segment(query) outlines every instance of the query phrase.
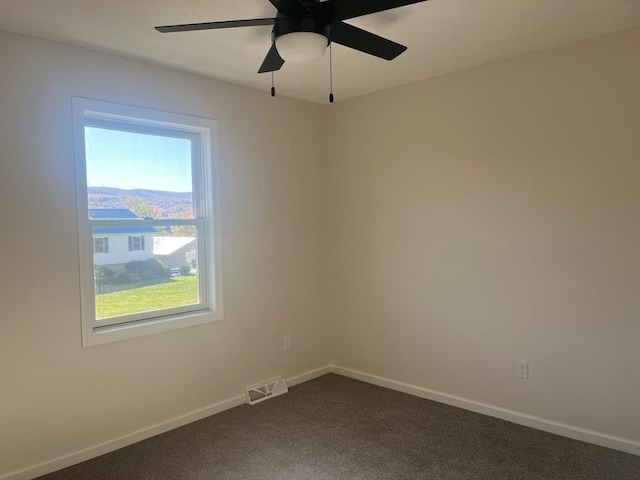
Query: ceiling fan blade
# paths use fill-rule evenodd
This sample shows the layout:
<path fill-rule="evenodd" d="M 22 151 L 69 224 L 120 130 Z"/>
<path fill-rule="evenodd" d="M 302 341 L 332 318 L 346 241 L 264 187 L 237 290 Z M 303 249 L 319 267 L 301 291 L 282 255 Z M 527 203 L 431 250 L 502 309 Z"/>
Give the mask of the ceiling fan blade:
<path fill-rule="evenodd" d="M 273 25 L 275 24 L 275 18 L 262 18 L 260 19 L 234 20 L 228 21 L 211 22 L 187 24 L 160 26 L 155 27 L 157 31 L 164 33 L 191 31 L 202 30 L 252 26 Z"/>
<path fill-rule="evenodd" d="M 407 47 L 356 27 L 342 22 L 337 22 L 330 25 L 330 35 L 331 41 L 386 60 L 392 60 L 405 51 Z"/>
<path fill-rule="evenodd" d="M 285 62 L 281 57 L 276 48 L 274 43 L 271 47 L 264 60 L 258 72 L 259 73 L 271 72 L 279 70 Z"/>
<path fill-rule="evenodd" d="M 280 12 L 286 12 L 305 11 L 309 11 L 309 8 L 304 4 L 302 0 L 269 0 L 272 5 Z"/>
<path fill-rule="evenodd" d="M 423 2 L 428 0 L 331 0 L 333 1 L 323 2 L 312 7 L 312 9 L 333 9 L 331 17 L 333 21 L 344 20 L 369 14 L 413 4 Z"/>

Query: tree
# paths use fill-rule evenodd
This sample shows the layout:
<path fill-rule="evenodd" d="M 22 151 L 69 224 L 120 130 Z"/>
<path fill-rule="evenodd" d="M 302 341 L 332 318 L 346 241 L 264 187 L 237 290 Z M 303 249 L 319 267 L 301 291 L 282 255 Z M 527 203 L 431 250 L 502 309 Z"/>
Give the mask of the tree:
<path fill-rule="evenodd" d="M 136 196 L 127 196 L 124 202 L 127 208 L 137 215 L 138 217 L 145 218 L 159 218 L 162 216 L 162 212 L 160 208 L 147 202 L 144 198 Z"/>

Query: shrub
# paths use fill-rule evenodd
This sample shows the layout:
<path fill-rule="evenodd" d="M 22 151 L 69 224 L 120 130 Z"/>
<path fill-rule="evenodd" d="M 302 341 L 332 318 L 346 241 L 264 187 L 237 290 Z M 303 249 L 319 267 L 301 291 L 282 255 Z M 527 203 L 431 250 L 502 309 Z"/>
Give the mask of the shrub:
<path fill-rule="evenodd" d="M 147 269 L 143 270 L 142 270 L 140 274 L 141 278 L 146 280 L 155 278 L 157 277 L 156 273 L 153 270 Z"/>
<path fill-rule="evenodd" d="M 101 284 L 106 284 L 113 283 L 115 279 L 115 275 L 114 271 L 107 267 L 103 266 L 96 266 L 94 269 L 94 275 L 96 283 Z"/>
<path fill-rule="evenodd" d="M 141 273 L 142 271 L 146 269 L 145 267 L 145 263 L 142 261 L 130 261 L 132 262 L 128 262 L 125 266 L 126 271 L 131 275 L 137 275 Z"/>
<path fill-rule="evenodd" d="M 171 277 L 171 272 L 161 261 L 156 258 L 151 258 L 144 261 L 131 261 L 125 265 L 126 271 L 131 275 L 141 275 L 139 276 L 144 279 L 163 278 Z"/>
<path fill-rule="evenodd" d="M 123 284 L 131 283 L 133 280 L 131 275 L 127 272 L 121 272 L 117 277 L 117 282 Z"/>
<path fill-rule="evenodd" d="M 148 269 L 152 271 L 157 275 L 159 276 L 162 272 L 164 270 L 165 266 L 161 261 L 154 257 L 144 261 L 144 265 L 145 269 Z"/>
<path fill-rule="evenodd" d="M 191 265 L 187 264 L 183 264 L 183 265 L 179 267 L 179 271 L 180 275 L 185 276 L 190 275 L 191 269 Z"/>

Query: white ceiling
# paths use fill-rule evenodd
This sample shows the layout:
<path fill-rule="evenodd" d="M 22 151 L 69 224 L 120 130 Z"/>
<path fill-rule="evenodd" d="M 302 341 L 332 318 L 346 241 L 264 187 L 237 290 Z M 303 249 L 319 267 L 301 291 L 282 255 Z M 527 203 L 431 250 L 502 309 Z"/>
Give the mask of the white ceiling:
<path fill-rule="evenodd" d="M 338 45 L 333 46 L 334 90 L 337 101 L 520 54 L 640 25 L 640 0 L 432 0 L 351 20 L 355 25 L 408 46 L 408 50 L 391 63 Z M 213 21 L 274 16 L 276 9 L 266 0 L 0 0 L 0 29 L 32 35 L 144 60 L 268 92 L 272 81 L 269 74 L 258 75 L 257 71 L 270 45 L 270 26 L 165 34 L 157 33 L 153 27 L 157 25 Z M 326 104 L 328 99 L 329 75 L 328 53 L 318 63 L 303 65 L 286 64 L 275 76 L 278 94 Z"/>

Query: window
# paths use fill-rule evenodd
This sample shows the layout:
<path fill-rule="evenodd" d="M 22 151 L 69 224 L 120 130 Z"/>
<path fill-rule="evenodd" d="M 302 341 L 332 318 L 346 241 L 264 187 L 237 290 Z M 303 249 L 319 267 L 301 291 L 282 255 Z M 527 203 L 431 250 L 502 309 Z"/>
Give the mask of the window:
<path fill-rule="evenodd" d="M 217 121 L 78 98 L 73 98 L 80 259 L 83 345 L 87 346 L 219 320 L 222 316 L 221 259 L 217 145 Z"/>
<path fill-rule="evenodd" d="M 140 251 L 140 250 L 144 251 L 145 249 L 145 237 L 143 236 L 129 236 L 128 239 L 128 247 L 129 251 Z"/>
<path fill-rule="evenodd" d="M 109 253 L 109 248 L 108 237 L 98 237 L 94 238 L 94 253 Z"/>

